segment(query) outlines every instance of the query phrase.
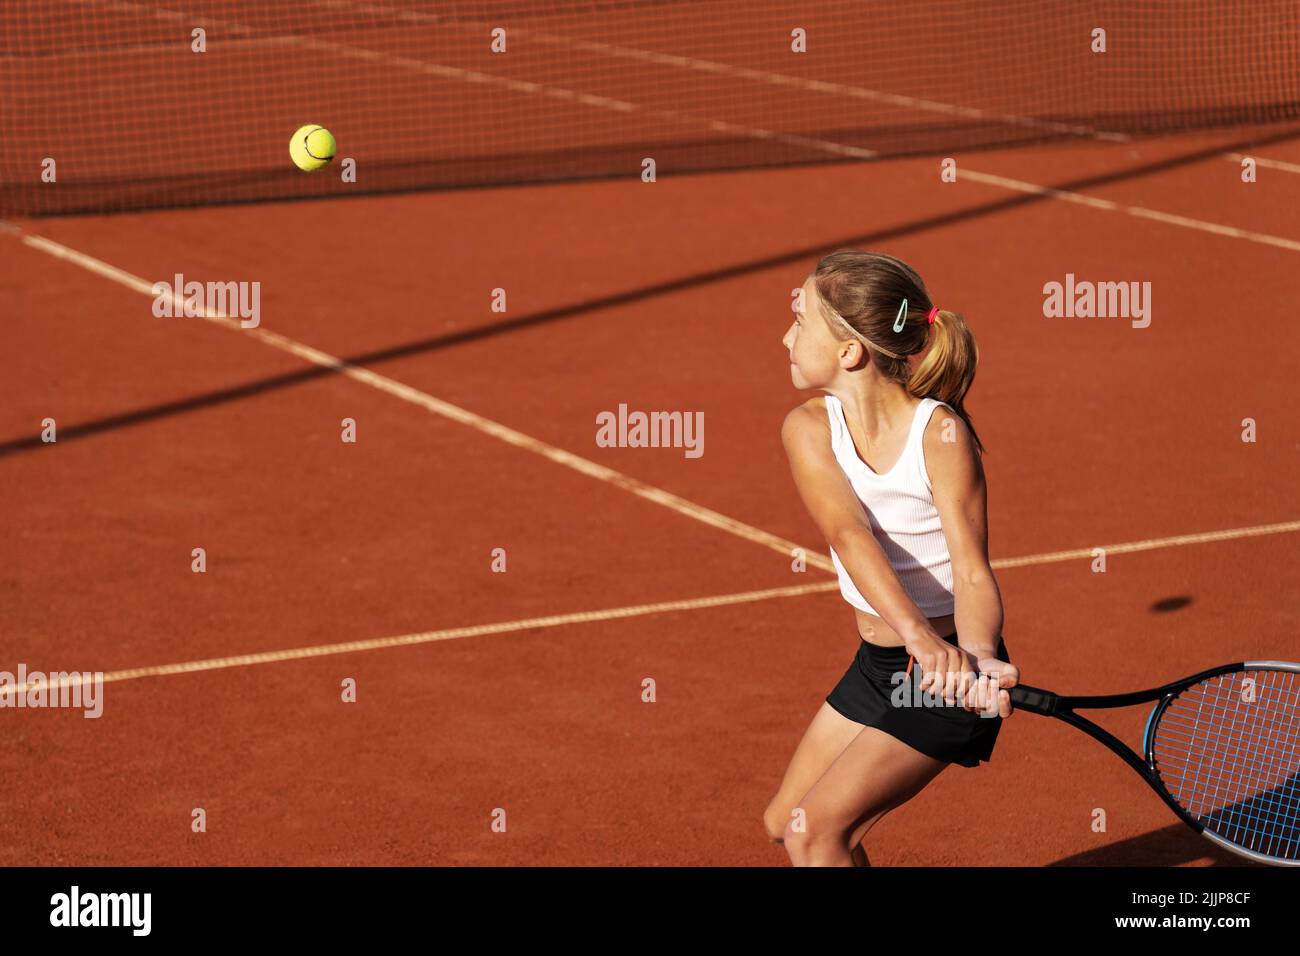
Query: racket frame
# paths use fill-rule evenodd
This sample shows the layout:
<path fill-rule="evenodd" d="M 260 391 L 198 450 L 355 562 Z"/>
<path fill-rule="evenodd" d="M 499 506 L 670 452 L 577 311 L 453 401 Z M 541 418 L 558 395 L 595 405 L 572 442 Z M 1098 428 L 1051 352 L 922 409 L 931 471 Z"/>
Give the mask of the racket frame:
<path fill-rule="evenodd" d="M 1300 664 L 1282 661 L 1246 661 L 1217 666 L 1156 688 L 1122 694 L 1069 696 L 1021 684 L 1007 690 L 1015 708 L 1055 718 L 1074 726 L 1096 739 L 1121 758 L 1140 775 L 1174 813 L 1191 829 L 1232 853 L 1257 862 L 1273 865 L 1300 866 L 1300 859 L 1285 859 L 1260 853 L 1238 845 L 1209 830 L 1180 806 L 1168 792 L 1159 776 L 1152 732 L 1160 717 L 1180 692 L 1205 680 L 1231 673 L 1254 670 L 1280 670 L 1300 674 Z M 1157 701 L 1149 714 L 1143 734 L 1143 757 L 1097 724 L 1074 712 L 1074 708 L 1110 709 L 1150 702 Z"/>

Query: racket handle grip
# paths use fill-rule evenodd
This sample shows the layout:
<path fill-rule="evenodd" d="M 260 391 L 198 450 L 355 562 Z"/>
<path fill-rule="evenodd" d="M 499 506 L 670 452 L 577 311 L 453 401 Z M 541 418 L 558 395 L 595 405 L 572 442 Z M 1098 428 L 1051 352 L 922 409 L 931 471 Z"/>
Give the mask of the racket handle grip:
<path fill-rule="evenodd" d="M 1010 699 L 1014 707 L 1049 716 L 1055 712 L 1059 698 L 1055 693 L 1026 685 L 1020 684 L 1008 689 Z"/>

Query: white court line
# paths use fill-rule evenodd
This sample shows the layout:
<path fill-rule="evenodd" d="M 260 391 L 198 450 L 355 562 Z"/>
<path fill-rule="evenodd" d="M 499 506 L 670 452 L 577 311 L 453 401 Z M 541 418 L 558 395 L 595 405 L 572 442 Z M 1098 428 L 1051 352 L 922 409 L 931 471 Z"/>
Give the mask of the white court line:
<path fill-rule="evenodd" d="M 999 559 L 990 562 L 993 570 L 1093 558 L 1095 549 L 1101 549 L 1108 555 L 1138 552 L 1180 546 L 1300 531 L 1300 520 L 1265 525 L 1198 533 L 1124 543 L 1033 555 L 1017 558 Z"/>
<path fill-rule="evenodd" d="M 108 682 L 178 675 L 439 642 L 456 639 L 597 622 L 794 597 L 840 590 L 838 580 L 824 582 L 591 611 L 584 611 L 480 625 L 457 627 L 390 637 L 343 642 L 119 670 L 105 673 L 102 680 Z M 1300 531 L 1300 520 L 1283 523 L 1097 546 L 1109 555 L 1281 533 Z M 1086 548 L 991 561 L 994 570 L 1093 558 L 1094 548 Z M 45 685 L 55 690 L 93 681 L 93 672 L 82 672 L 81 676 Z M 24 693 L 41 685 L 30 680 L 23 685 L 0 686 L 0 697 Z"/>
<path fill-rule="evenodd" d="M 835 571 L 829 557 L 762 530 L 523 433 L 383 375 L 274 332 L 258 328 L 243 329 L 237 320 L 205 310 L 202 317 L 213 323 L 232 330 L 429 411 L 631 493 L 716 528 L 777 551 L 791 558 L 799 551 L 805 552 L 807 563 L 822 570 Z M 110 264 L 43 237 L 22 233 L 23 244 L 76 265 L 127 288 L 152 297 L 163 293 L 172 303 L 174 311 L 184 306 L 163 283 L 156 294 L 154 284 Z"/>
<path fill-rule="evenodd" d="M 1193 230 L 1262 244 L 1293 251 L 1300 251 L 1300 241 L 1165 212 L 1145 207 L 1131 205 L 996 175 L 984 173 L 960 167 L 957 172 L 957 180 L 966 179 L 1014 191 L 1056 199 L 1099 210 L 1114 212 Z"/>
<path fill-rule="evenodd" d="M 430 643 L 491 634 L 504 634 L 537 629 L 723 606 L 837 590 L 837 581 L 810 584 L 591 611 L 577 612 L 480 625 L 458 627 L 398 636 L 346 642 L 134 668 L 104 673 L 103 682 L 175 675 Z M 26 692 L 39 684 L 29 681 L 22 686 L 10 685 L 0 687 L 0 697 Z M 57 682 L 55 688 L 93 682 L 93 674 L 83 671 L 81 677 Z"/>
<path fill-rule="evenodd" d="M 1257 166 L 1292 173 L 1300 173 L 1300 164 L 1291 163 L 1254 156 L 1250 156 Z M 1222 156 L 1227 160 L 1240 164 L 1244 159 L 1248 158 L 1246 154 L 1236 153 L 1226 153 Z"/>

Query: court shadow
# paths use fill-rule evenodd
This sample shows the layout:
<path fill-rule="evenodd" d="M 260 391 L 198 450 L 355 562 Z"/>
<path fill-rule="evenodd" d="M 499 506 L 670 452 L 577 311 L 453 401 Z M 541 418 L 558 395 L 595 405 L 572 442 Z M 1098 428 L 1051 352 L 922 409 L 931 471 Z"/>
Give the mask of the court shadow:
<path fill-rule="evenodd" d="M 1300 138 L 1300 129 L 1290 126 L 1266 136 L 1251 134 L 1238 142 L 1217 144 L 1162 159 L 1052 184 L 1051 190 L 1014 195 L 867 232 L 839 236 L 726 266 L 692 272 L 673 278 L 475 328 L 413 340 L 347 356 L 328 366 L 314 366 L 162 403 L 124 411 L 103 417 L 59 426 L 59 442 L 72 441 L 256 397 L 333 376 L 351 368 L 371 368 L 409 357 L 432 353 L 517 332 L 521 330 L 596 315 L 611 309 L 776 269 L 807 270 L 810 262 L 839 247 L 872 248 L 933 230 L 1051 201 L 1054 190 L 1074 192 L 1141 179 L 1232 153 Z M 38 433 L 0 441 L 0 458 L 46 447 Z"/>
<path fill-rule="evenodd" d="M 1122 867 L 1126 866 L 1157 867 L 1186 866 L 1208 860 L 1210 866 L 1261 867 L 1268 864 L 1257 863 L 1224 850 L 1179 822 L 1155 831 L 1104 845 L 1092 850 L 1070 855 L 1046 865 L 1058 867 Z M 1098 841 L 1109 839 L 1105 833 L 1095 834 Z"/>

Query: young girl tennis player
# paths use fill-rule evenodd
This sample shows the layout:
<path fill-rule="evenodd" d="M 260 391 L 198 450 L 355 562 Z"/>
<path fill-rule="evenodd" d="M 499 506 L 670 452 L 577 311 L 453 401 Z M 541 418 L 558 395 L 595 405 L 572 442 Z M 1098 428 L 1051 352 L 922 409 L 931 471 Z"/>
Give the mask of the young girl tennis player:
<path fill-rule="evenodd" d="M 799 494 L 830 546 L 843 597 L 856 611 L 859 640 L 855 658 L 810 724 L 764 817 L 769 836 L 784 845 L 794 865 L 870 865 L 860 842 L 875 822 L 921 790 L 951 762 L 971 767 L 989 759 L 1002 721 L 1012 710 L 1007 690 L 1019 678 L 1001 637 L 1002 601 L 987 557 L 986 498 L 979 440 L 961 403 L 975 376 L 977 345 L 960 314 L 935 308 L 919 275 L 900 259 L 879 253 L 840 251 L 824 257 L 804 284 L 794 322 L 785 335 L 795 387 L 825 392 L 789 412 L 781 432 Z"/>

